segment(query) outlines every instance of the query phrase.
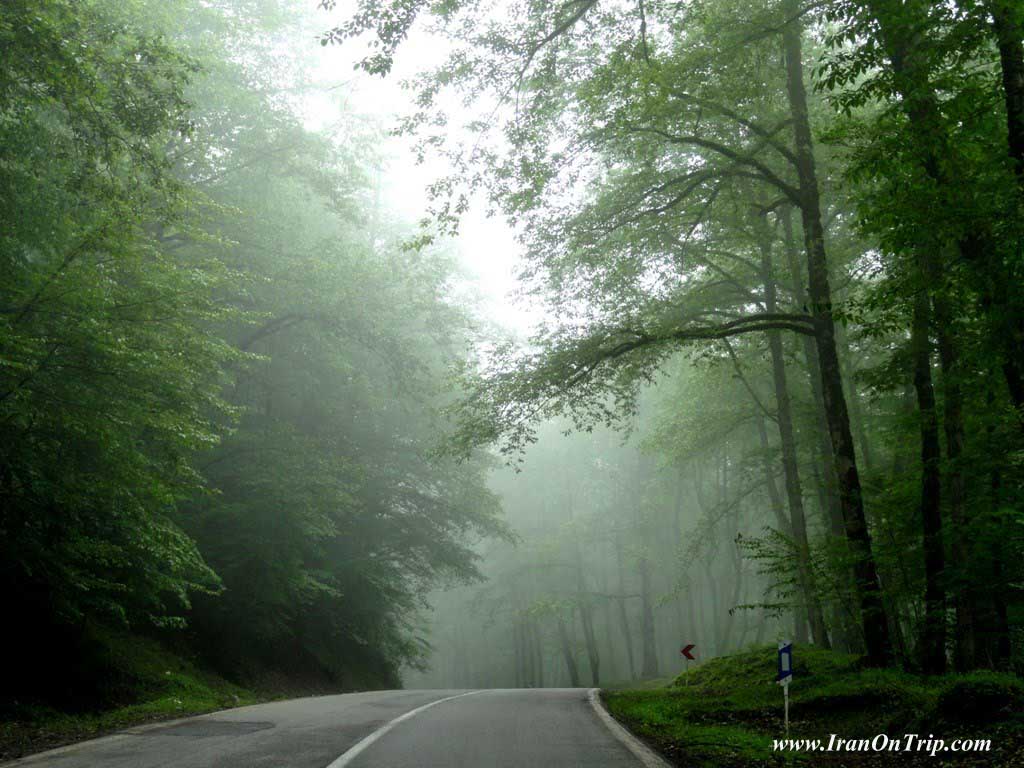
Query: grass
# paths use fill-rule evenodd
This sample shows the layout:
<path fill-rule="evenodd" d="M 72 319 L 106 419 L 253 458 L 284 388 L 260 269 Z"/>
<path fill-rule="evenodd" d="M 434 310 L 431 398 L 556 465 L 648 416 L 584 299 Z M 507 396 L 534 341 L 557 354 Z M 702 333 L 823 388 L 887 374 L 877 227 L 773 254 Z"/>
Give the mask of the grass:
<path fill-rule="evenodd" d="M 131 726 L 256 703 L 267 697 L 233 684 L 172 653 L 154 640 L 113 633 L 104 636 L 105 649 L 116 666 L 116 681 L 109 684 L 118 690 L 116 698 L 132 700 L 94 712 L 69 712 L 33 703 L 18 703 L 3 714 L 0 724 L 0 760 L 11 759 L 42 750 L 98 736 Z"/>
<path fill-rule="evenodd" d="M 944 738 L 990 738 L 993 752 L 973 754 L 956 765 L 1024 766 L 1024 685 L 1018 677 L 989 673 L 926 679 L 896 670 L 863 669 L 855 656 L 799 647 L 794 654 L 794 681 L 791 686 L 791 738 L 818 738 L 827 741 L 831 733 L 843 738 L 870 738 L 882 732 L 893 738 L 913 733 Z M 603 697 L 611 713 L 678 764 L 694 768 L 739 768 L 779 765 L 882 766 L 952 765 L 944 754 L 934 757 L 910 753 L 802 752 L 777 753 L 772 751 L 772 738 L 783 738 L 782 691 L 775 683 L 776 649 L 766 646 L 710 661 L 690 671 L 688 683 L 683 676 L 658 689 L 603 691 Z"/>
<path fill-rule="evenodd" d="M 611 690 L 650 690 L 659 689 L 672 684 L 674 678 L 666 677 L 654 678 L 630 681 L 619 681 L 608 683 L 602 685 L 602 690 L 606 691 Z"/>

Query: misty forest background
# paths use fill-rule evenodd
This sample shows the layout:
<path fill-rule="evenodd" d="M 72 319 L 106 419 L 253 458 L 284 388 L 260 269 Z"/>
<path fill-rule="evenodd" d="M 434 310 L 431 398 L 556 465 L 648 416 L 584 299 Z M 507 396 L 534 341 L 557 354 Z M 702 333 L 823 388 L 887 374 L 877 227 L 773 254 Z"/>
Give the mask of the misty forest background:
<path fill-rule="evenodd" d="M 1010 0 L 934 4 L 917 0 L 735 0 L 481 3 L 390 0 L 345 8 L 279 0 L 5 0 L 0 13 L 0 586 L 7 600 L 4 708 L 39 702 L 70 709 L 122 704 L 138 694 L 122 657 L 140 637 L 239 684 L 270 690 L 585 685 L 677 675 L 684 642 L 706 658 L 786 637 L 926 674 L 1024 667 L 1024 7 Z M 422 25 L 447 57 L 410 83 L 414 109 L 397 128 L 444 167 L 423 222 L 405 221 L 381 201 L 383 126 L 347 108 L 330 127 L 313 131 L 301 118 L 311 58 L 323 46 L 365 45 L 361 69 L 384 77 Z M 465 211 L 483 200 L 511 223 L 522 247 L 521 298 L 538 319 L 529 338 L 496 325 L 476 302 L 452 238 Z"/>

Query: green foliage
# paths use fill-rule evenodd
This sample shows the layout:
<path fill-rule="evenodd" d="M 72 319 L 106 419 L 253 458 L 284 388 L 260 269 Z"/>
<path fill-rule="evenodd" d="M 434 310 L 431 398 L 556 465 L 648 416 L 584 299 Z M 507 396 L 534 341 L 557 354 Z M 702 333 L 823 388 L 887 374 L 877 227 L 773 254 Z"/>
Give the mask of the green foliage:
<path fill-rule="evenodd" d="M 195 67 L 162 40 L 149 34 L 132 13 L 116 14 L 103 3 L 54 3 L 37 12 L 34 4 L 5 4 L 0 34 L 4 35 L 3 119 L 0 123 L 0 186 L 6 191 L 0 212 L 3 310 L 0 330 L 2 517 L 5 588 L 29 604 L 39 601 L 67 622 L 89 613 L 119 620 L 174 622 L 188 606 L 188 592 L 217 590 L 220 582 L 172 520 L 174 505 L 201 485 L 187 457 L 217 441 L 213 420 L 225 407 L 216 393 L 223 366 L 234 353 L 207 328 L 227 315 L 213 298 L 226 273 L 215 260 L 174 260 L 164 253 L 152 233 L 184 215 L 189 197 L 171 174 L 164 142 L 189 130 L 184 91 Z"/>
<path fill-rule="evenodd" d="M 296 16 L 290 3 L 124 3 L 6 3 L 0 15 L 0 190 L 0 524 L 3 587 L 23 625 L 18 651 L 37 660 L 63 642 L 76 643 L 80 625 L 117 624 L 137 632 L 182 630 L 204 660 L 237 677 L 278 674 L 342 687 L 397 685 L 400 666 L 420 663 L 425 648 L 416 626 L 430 586 L 477 578 L 473 540 L 505 533 L 478 459 L 459 465 L 435 455 L 449 367 L 460 361 L 470 330 L 469 316 L 452 301 L 456 267 L 444 248 L 404 249 L 409 230 L 373 201 L 374 130 L 346 113 L 338 141 L 306 131 L 284 92 L 296 81 L 296 58 L 278 55 L 276 35 Z M 9 692 L 66 706 L 75 698 L 61 683 L 64 664 L 36 686 L 31 662 L 15 673 Z"/>

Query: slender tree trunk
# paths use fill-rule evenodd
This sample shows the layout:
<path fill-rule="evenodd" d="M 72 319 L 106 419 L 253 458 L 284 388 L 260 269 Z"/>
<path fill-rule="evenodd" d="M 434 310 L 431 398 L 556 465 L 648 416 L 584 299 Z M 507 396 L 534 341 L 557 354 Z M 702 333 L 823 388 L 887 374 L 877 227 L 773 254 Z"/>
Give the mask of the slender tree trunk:
<path fill-rule="evenodd" d="M 1013 161 L 1022 193 L 1024 193 L 1024 41 L 1024 15 L 1021 11 L 1018 3 L 1006 0 L 990 0 L 986 5 L 993 20 L 993 27 L 999 49 L 1007 117 L 1008 141 L 1008 152 Z"/>
<path fill-rule="evenodd" d="M 627 656 L 630 680 L 636 680 L 636 672 L 632 638 L 631 630 L 625 601 L 626 589 L 624 574 L 623 552 L 621 538 L 616 536 L 616 553 L 617 559 L 619 596 L 617 600 L 619 621 L 624 640 L 626 656 Z"/>
<path fill-rule="evenodd" d="M 843 378 L 847 383 L 847 392 L 850 406 L 851 424 L 860 454 L 860 461 L 866 473 L 871 471 L 873 464 L 871 447 L 864 424 L 863 412 L 861 406 L 861 399 L 856 388 L 854 375 L 849 373 L 854 357 L 851 352 L 848 335 L 840 325 L 837 329 L 837 343 L 841 365 L 846 371 Z"/>
<path fill-rule="evenodd" d="M 525 621 L 522 628 L 524 647 L 524 652 L 526 656 L 528 687 L 536 687 L 537 675 L 536 665 L 537 657 L 535 651 L 530 621 Z"/>
<path fill-rule="evenodd" d="M 600 656 L 594 629 L 592 603 L 588 590 L 580 544 L 577 538 L 574 542 L 574 560 L 577 584 L 577 601 L 589 664 L 592 682 L 595 687 L 600 687 Z M 573 519 L 573 509 L 570 503 L 568 518 Z"/>
<path fill-rule="evenodd" d="M 599 648 L 601 658 L 605 659 L 605 675 L 611 679 L 622 680 L 626 677 L 621 664 L 622 659 L 618 653 L 614 636 L 616 627 L 615 608 L 616 599 L 612 597 L 613 589 L 609 583 L 611 573 L 603 567 L 599 570 L 600 580 L 600 593 L 611 596 L 601 602 L 601 607 L 594 612 L 599 613 L 598 622 L 604 631 L 599 635 L 603 640 L 603 646 Z M 608 558 L 602 556 L 602 562 L 607 562 Z"/>
<path fill-rule="evenodd" d="M 786 515 L 781 496 L 774 475 L 774 471 L 771 464 L 769 444 L 764 417 L 760 415 L 757 420 L 758 433 L 763 456 L 763 464 L 768 492 L 769 500 L 781 533 L 792 539 L 793 534 L 791 522 Z M 806 644 L 808 639 L 807 630 L 806 612 L 801 604 L 792 607 L 793 638 L 799 644 Z"/>
<path fill-rule="evenodd" d="M 1008 607 L 1005 595 L 1010 589 L 1006 574 L 1004 538 L 1008 535 L 998 509 L 1001 492 L 1001 475 L 997 469 L 992 471 L 990 478 L 991 504 L 995 514 L 993 522 L 995 529 L 991 532 L 992 542 L 988 563 L 981 564 L 988 577 L 986 581 L 990 588 L 984 599 L 984 611 L 978 609 L 974 616 L 976 626 L 983 630 L 980 637 L 984 642 L 975 641 L 978 647 L 973 649 L 975 663 L 986 662 L 997 669 L 1008 669 L 1011 663 L 1012 647 Z"/>
<path fill-rule="evenodd" d="M 765 483 L 771 507 L 780 531 L 788 536 L 792 536 L 792 528 L 791 523 L 786 514 L 771 462 L 770 447 L 765 421 L 763 415 L 758 415 L 756 420 L 760 445 L 763 458 L 762 463 L 765 476 Z"/>
<path fill-rule="evenodd" d="M 639 569 L 641 585 L 642 620 L 642 677 L 647 679 L 657 677 L 658 673 L 658 662 L 656 652 L 655 621 L 652 605 L 650 564 L 646 555 L 639 560 Z"/>
<path fill-rule="evenodd" d="M 923 532 L 925 571 L 925 613 L 921 641 L 921 661 L 925 674 L 942 674 L 945 670 L 945 621 L 946 599 L 943 583 L 944 559 L 942 524 L 939 432 L 932 375 L 931 347 L 930 340 L 931 316 L 928 291 L 923 285 L 914 297 L 911 342 L 914 373 L 913 378 L 918 403 L 921 462 L 921 485 L 920 508 Z"/>
<path fill-rule="evenodd" d="M 591 599 L 587 589 L 582 560 L 578 542 L 576 542 L 575 549 L 577 580 L 577 599 L 591 674 L 592 684 L 597 688 L 600 684 L 600 657 L 594 629 Z"/>
<path fill-rule="evenodd" d="M 766 610 L 762 610 L 760 619 L 757 623 L 756 633 L 753 642 L 754 646 L 760 646 L 763 642 L 767 627 L 768 622 L 768 618 Z"/>
<path fill-rule="evenodd" d="M 880 28 L 883 42 L 892 65 L 895 84 L 903 99 L 903 107 L 919 147 L 921 164 L 928 176 L 940 187 L 949 187 L 951 182 L 942 164 L 940 154 L 946 151 L 948 140 L 927 68 L 916 52 L 916 39 L 920 34 L 914 23 L 924 16 L 923 5 L 911 5 L 900 10 L 917 16 L 894 17 L 890 8 L 875 0 L 871 6 Z M 963 447 L 962 399 L 956 373 L 957 355 L 951 329 L 952 315 L 940 284 L 941 267 L 934 254 L 941 247 L 923 233 L 919 251 L 919 262 L 932 294 L 944 387 L 944 419 L 950 465 L 949 488 L 953 533 L 952 552 L 960 565 L 966 552 L 963 479 L 957 463 Z M 1003 271 L 984 257 L 980 239 L 976 233 L 969 233 L 956 243 L 962 258 L 976 267 L 983 260 L 983 304 L 991 311 L 992 304 L 1005 306 L 1008 287 L 997 275 Z M 955 661 L 958 668 L 965 669 L 974 663 L 974 607 L 971 585 L 961 580 L 956 597 L 957 624 Z M 1007 351 L 1004 371 L 1011 393 L 1019 382 L 1016 354 L 1021 348 L 1019 341 L 1019 322 L 1004 317 L 996 321 L 1002 328 L 996 346 Z M 1015 395 L 1015 403 L 1020 407 L 1021 401 Z"/>
<path fill-rule="evenodd" d="M 592 610 L 588 600 L 584 597 L 583 601 L 579 605 L 581 621 L 591 674 L 591 679 L 593 686 L 600 687 L 600 658 L 597 646 L 593 623 Z"/>
<path fill-rule="evenodd" d="M 569 677 L 571 687 L 576 688 L 580 687 L 580 678 L 578 669 L 575 658 L 574 644 L 570 638 L 569 632 L 563 617 L 560 613 L 558 619 L 558 627 L 560 643 L 563 657 Z"/>
<path fill-rule="evenodd" d="M 535 621 L 530 622 L 532 644 L 535 660 L 536 673 L 535 678 L 536 687 L 544 688 L 544 656 L 539 622 Z"/>
<path fill-rule="evenodd" d="M 646 487 L 650 468 L 643 460 L 643 456 L 638 454 L 636 479 L 642 485 L 637 489 L 635 505 L 635 519 L 641 547 L 637 565 L 640 579 L 641 623 L 641 649 L 642 653 L 641 674 L 643 678 L 656 677 L 658 673 L 657 638 L 653 599 L 653 585 L 651 559 L 652 548 L 649 538 L 650 522 L 645 516 L 641 488 Z"/>
<path fill-rule="evenodd" d="M 699 630 L 695 604 L 694 593 L 692 582 L 687 585 L 686 606 L 687 626 L 684 636 L 679 639 L 684 642 L 697 644 L 700 643 Z"/>
<path fill-rule="evenodd" d="M 767 331 L 776 403 L 776 410 L 781 446 L 785 485 L 794 544 L 796 549 L 798 583 L 810 623 L 813 644 L 830 650 L 831 645 L 827 634 L 823 611 L 817 593 L 811 560 L 809 540 L 800 479 L 797 451 L 781 333 L 777 331 Z M 768 313 L 777 313 L 776 289 L 772 267 L 770 233 L 764 220 L 758 222 L 760 233 L 761 270 L 765 296 L 765 306 Z"/>
<path fill-rule="evenodd" d="M 733 564 L 733 586 L 729 609 L 725 618 L 725 626 L 722 636 L 722 647 L 727 650 L 730 649 L 736 617 L 735 609 L 739 602 L 743 591 L 744 577 L 741 559 L 733 546 L 734 551 Z"/>
<path fill-rule="evenodd" d="M 813 401 L 817 427 L 815 431 L 817 455 L 821 463 L 822 478 L 816 480 L 819 506 L 825 518 L 831 536 L 841 547 L 842 552 L 848 551 L 843 515 L 838 493 L 838 485 L 822 390 L 820 368 L 814 339 L 801 334 L 801 343 Z M 831 603 L 832 635 L 834 647 L 847 653 L 859 653 L 864 651 L 861 632 L 857 625 L 856 620 L 838 599 Z M 807 293 L 804 285 L 799 260 L 799 254 L 793 232 L 791 208 L 787 206 L 780 214 L 783 231 L 784 248 L 791 277 L 793 296 L 797 307 L 807 308 L 808 303 Z M 855 582 L 855 575 L 851 568 L 849 577 Z M 862 455 L 867 456 L 866 452 L 862 447 Z"/>
<path fill-rule="evenodd" d="M 521 624 L 517 618 L 513 625 L 514 659 L 515 683 L 515 688 L 521 688 L 526 686 L 525 671 L 522 648 L 522 637 Z"/>
<path fill-rule="evenodd" d="M 705 620 L 709 628 L 710 642 L 714 649 L 715 655 L 722 655 L 720 618 L 718 591 L 719 580 L 715 578 L 712 571 L 710 558 L 706 557 L 701 561 L 704 571 L 705 591 L 709 599 L 710 618 Z"/>
<path fill-rule="evenodd" d="M 992 566 L 994 588 L 991 592 L 996 620 L 996 666 L 1001 669 L 1008 668 L 1011 662 L 1012 646 L 1007 602 L 1005 596 L 1005 554 L 1003 541 L 1005 533 L 1005 526 L 999 512 L 1002 502 L 1002 476 L 998 463 L 992 469 L 990 475 L 990 494 L 989 505 L 992 511 L 996 527 L 995 533 L 993 537 Z M 991 452 L 996 453 L 998 449 L 993 438 L 995 430 L 994 425 L 990 423 L 987 428 L 988 445 Z M 992 408 L 997 399 L 991 386 L 987 394 L 987 405 Z"/>
<path fill-rule="evenodd" d="M 993 26 L 999 48 L 1007 118 L 1008 152 L 1013 162 L 1020 192 L 1019 207 L 1024 210 L 1024 41 L 1024 15 L 1018 3 L 1011 0 L 991 0 L 986 4 L 993 19 Z M 1004 363 L 1003 370 L 1013 402 L 1019 410 L 1024 402 L 1024 375 L 1020 358 L 1011 354 Z M 1017 314 L 1015 324 L 1018 337 L 1024 337 L 1024 320 Z"/>
<path fill-rule="evenodd" d="M 695 632 L 698 644 L 704 648 L 706 654 L 709 658 L 714 655 L 713 640 L 708 632 L 708 625 L 706 617 L 705 599 L 708 591 L 699 580 L 699 571 L 691 579 L 691 594 L 695 595 L 694 603 L 695 611 Z"/>
<path fill-rule="evenodd" d="M 846 534 L 856 559 L 854 566 L 868 661 L 873 665 L 885 666 L 893 659 L 888 623 L 863 503 L 854 447 L 837 354 L 831 296 L 811 132 L 803 77 L 801 28 L 799 2 L 786 0 L 786 13 L 794 19 L 784 27 L 783 34 L 787 76 L 787 88 L 793 120 L 801 212 L 808 265 L 809 289 L 822 382 L 822 389 L 835 461 Z"/>
<path fill-rule="evenodd" d="M 820 367 L 814 338 L 801 334 L 801 342 L 808 374 L 810 388 L 815 406 L 815 414 L 817 426 L 818 452 L 824 468 L 824 483 L 820 485 L 820 506 L 825 513 L 831 533 L 838 538 L 845 539 L 845 529 L 839 497 L 835 466 L 822 390 Z M 793 232 L 791 210 L 788 206 L 780 213 L 787 264 L 792 277 L 792 290 L 796 305 L 807 310 L 808 299 L 799 262 L 799 255 Z"/>
<path fill-rule="evenodd" d="M 672 521 L 673 543 L 671 552 L 673 567 L 670 573 L 676 573 L 680 559 L 679 554 L 683 540 L 681 519 L 684 494 L 684 478 L 681 468 L 677 478 L 675 498 L 672 513 Z M 669 583 L 669 589 L 673 596 L 673 602 L 675 613 L 677 639 L 681 639 L 691 630 L 684 615 L 683 599 L 679 592 L 679 583 Z"/>

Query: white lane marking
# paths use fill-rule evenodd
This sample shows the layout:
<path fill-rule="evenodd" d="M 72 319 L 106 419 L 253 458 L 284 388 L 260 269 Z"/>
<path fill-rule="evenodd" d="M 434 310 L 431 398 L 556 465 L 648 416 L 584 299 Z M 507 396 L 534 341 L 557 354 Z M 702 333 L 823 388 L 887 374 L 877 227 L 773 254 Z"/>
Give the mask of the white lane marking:
<path fill-rule="evenodd" d="M 483 693 L 483 690 L 476 690 L 439 699 L 428 703 L 409 711 L 398 717 L 393 719 L 355 744 L 329 764 L 326 768 L 347 768 L 354 759 L 398 724 L 415 716 L 432 707 L 442 703 L 467 696 Z"/>
<path fill-rule="evenodd" d="M 670 764 L 632 734 L 610 715 L 601 702 L 598 688 L 591 688 L 588 692 L 588 698 L 591 705 L 603 723 L 619 741 L 623 743 L 636 758 L 647 768 L 672 768 Z"/>

